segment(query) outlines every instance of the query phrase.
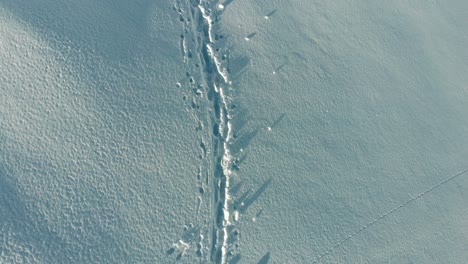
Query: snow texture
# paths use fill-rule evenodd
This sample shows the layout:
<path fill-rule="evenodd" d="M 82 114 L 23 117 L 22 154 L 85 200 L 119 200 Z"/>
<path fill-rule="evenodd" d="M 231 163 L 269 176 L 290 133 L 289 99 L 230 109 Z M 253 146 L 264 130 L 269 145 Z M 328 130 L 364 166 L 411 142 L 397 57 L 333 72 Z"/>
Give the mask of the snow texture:
<path fill-rule="evenodd" d="M 403 1 L 209 0 L 105 1 L 1 0 L 0 9 L 0 263 L 225 263 L 465 263 L 468 258 L 468 64 L 468 2 L 460 0 L 436 1 Z"/>

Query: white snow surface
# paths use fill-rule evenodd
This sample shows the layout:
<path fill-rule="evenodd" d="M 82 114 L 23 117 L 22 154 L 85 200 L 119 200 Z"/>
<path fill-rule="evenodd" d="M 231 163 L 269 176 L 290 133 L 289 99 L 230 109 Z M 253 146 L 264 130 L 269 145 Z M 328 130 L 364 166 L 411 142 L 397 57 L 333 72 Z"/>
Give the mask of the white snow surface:
<path fill-rule="evenodd" d="M 1 0 L 0 5 L 0 263 L 428 263 L 465 263 L 468 258 L 468 48 L 468 1 L 459 0 L 437 1 L 412 1 L 204 0 L 111 1 L 81 0 Z"/>

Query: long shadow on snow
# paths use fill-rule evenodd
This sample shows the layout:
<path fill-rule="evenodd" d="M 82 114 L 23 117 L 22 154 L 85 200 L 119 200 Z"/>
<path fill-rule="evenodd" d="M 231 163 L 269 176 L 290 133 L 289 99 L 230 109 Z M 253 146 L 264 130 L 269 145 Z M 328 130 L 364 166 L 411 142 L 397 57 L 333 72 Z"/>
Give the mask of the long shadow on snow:
<path fill-rule="evenodd" d="M 229 264 L 236 264 L 240 261 L 241 257 L 241 254 L 239 253 L 237 254 L 229 260 Z"/>
<path fill-rule="evenodd" d="M 234 84 L 238 82 L 239 77 L 247 70 L 247 67 L 250 63 L 250 58 L 246 56 L 237 56 L 239 57 L 231 58 L 228 57 L 227 70 Z M 229 48 L 230 51 L 233 48 Z"/>
<path fill-rule="evenodd" d="M 264 193 L 271 183 L 272 182 L 272 178 L 266 180 L 258 190 L 250 197 L 243 201 L 243 205 L 241 205 L 240 210 L 243 214 L 255 201 L 257 201 L 260 196 Z"/>
<path fill-rule="evenodd" d="M 258 263 L 259 264 L 268 264 L 270 257 L 270 252 L 267 252 Z"/>

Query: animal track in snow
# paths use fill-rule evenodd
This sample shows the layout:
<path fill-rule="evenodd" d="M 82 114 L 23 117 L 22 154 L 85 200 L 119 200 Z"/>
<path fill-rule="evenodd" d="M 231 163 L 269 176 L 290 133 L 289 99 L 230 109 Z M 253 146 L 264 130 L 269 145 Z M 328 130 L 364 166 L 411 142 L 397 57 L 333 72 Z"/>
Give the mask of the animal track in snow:
<path fill-rule="evenodd" d="M 429 193 L 438 188 L 460 176 L 468 172 L 468 168 L 458 173 L 449 177 L 428 189 L 424 191 L 410 199 L 402 203 L 383 214 L 374 219 L 363 226 L 359 229 L 347 236 L 327 250 L 312 262 L 314 263 L 318 262 L 326 256 L 333 252 L 334 250 L 338 248 L 343 244 L 350 240 L 357 235 L 381 221 L 392 214 L 405 207 L 417 200 L 422 198 Z"/>

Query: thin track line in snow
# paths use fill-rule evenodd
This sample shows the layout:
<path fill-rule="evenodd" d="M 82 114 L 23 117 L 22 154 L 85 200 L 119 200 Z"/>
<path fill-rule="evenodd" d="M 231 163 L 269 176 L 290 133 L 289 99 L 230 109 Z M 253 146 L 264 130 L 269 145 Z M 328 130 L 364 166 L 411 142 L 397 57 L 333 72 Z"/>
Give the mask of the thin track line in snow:
<path fill-rule="evenodd" d="M 395 207 L 366 224 L 356 231 L 340 241 L 330 248 L 312 262 L 317 263 L 323 258 L 331 253 L 338 248 L 343 244 L 350 240 L 357 235 L 369 228 L 390 215 L 401 209 L 405 207 L 411 203 L 421 198 L 427 194 L 456 178 L 468 172 L 468 168 L 444 180 L 428 189 L 414 197 Z"/>

